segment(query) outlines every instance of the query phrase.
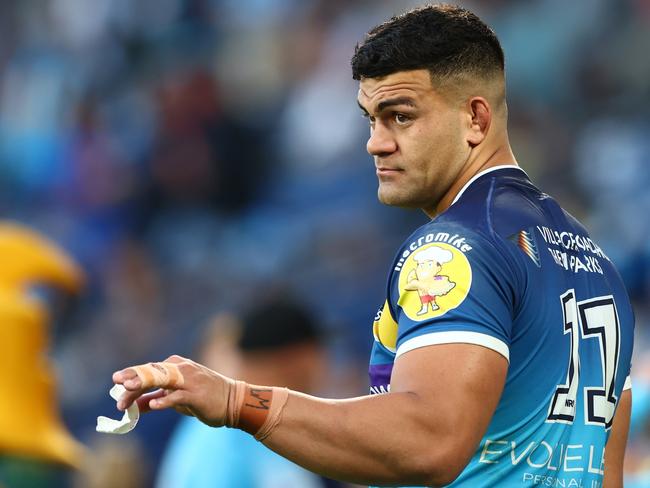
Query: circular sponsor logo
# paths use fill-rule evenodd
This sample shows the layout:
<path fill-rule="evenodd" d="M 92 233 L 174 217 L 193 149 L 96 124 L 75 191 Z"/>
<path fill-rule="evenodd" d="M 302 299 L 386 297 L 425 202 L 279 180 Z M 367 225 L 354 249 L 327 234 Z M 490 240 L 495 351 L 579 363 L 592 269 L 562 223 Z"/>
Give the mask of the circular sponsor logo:
<path fill-rule="evenodd" d="M 409 255 L 402 268 L 399 278 L 399 287 L 400 297 L 398 303 L 409 318 L 415 321 L 420 321 L 434 318 L 440 316 L 457 307 L 464 301 L 470 289 L 472 278 L 471 266 L 463 253 L 455 247 L 445 243 L 432 243 L 421 247 Z"/>

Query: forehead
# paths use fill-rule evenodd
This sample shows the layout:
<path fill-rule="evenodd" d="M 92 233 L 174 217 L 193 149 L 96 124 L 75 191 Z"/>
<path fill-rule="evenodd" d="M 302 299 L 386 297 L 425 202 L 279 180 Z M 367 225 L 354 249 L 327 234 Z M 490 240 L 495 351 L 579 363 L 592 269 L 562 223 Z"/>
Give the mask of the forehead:
<path fill-rule="evenodd" d="M 421 69 L 422 70 L 403 71 L 390 74 L 383 77 L 375 78 L 364 78 L 359 82 L 358 100 L 361 105 L 369 109 L 374 107 L 383 100 L 396 97 L 407 97 L 417 101 L 435 93 L 432 84 L 430 74 L 427 70 Z"/>

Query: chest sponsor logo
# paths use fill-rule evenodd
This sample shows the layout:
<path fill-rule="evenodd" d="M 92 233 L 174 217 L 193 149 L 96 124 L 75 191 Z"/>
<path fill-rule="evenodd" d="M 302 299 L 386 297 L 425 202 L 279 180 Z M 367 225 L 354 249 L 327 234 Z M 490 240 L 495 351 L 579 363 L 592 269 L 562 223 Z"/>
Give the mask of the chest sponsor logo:
<path fill-rule="evenodd" d="M 542 226 L 536 226 L 538 231 L 547 245 L 548 250 L 555 263 L 566 270 L 577 274 L 582 272 L 603 274 L 603 269 L 601 265 L 601 260 L 605 260 L 609 261 L 609 259 L 597 244 L 594 243 L 589 237 L 566 231 L 561 231 Z"/>
<path fill-rule="evenodd" d="M 440 242 L 423 245 L 413 252 L 409 254 L 401 268 L 398 285 L 400 294 L 399 303 L 405 313 L 411 320 L 420 321 L 438 317 L 459 306 L 465 299 L 470 289 L 472 278 L 472 271 L 469 262 L 462 251 L 456 246 Z"/>

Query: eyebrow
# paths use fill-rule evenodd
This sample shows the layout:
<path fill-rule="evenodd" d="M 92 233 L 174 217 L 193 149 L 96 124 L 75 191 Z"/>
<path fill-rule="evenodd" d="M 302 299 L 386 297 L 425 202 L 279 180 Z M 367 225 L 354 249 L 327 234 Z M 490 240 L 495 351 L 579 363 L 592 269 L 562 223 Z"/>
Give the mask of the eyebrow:
<path fill-rule="evenodd" d="M 411 98 L 407 97 L 396 97 L 398 98 L 388 99 L 381 102 L 377 105 L 377 111 L 380 112 L 384 111 L 385 109 L 393 106 L 404 105 L 411 107 L 415 107 L 415 102 Z M 360 108 L 364 113 L 369 114 L 365 107 L 357 100 L 357 102 Z"/>
<path fill-rule="evenodd" d="M 361 104 L 361 103 L 357 98 L 357 103 L 362 112 L 363 112 L 364 116 L 368 116 L 369 114 L 365 107 Z"/>

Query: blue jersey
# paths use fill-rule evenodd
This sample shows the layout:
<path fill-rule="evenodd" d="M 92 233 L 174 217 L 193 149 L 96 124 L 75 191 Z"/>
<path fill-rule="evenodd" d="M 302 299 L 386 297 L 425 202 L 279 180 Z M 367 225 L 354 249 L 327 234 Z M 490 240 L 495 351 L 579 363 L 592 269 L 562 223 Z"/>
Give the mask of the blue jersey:
<path fill-rule="evenodd" d="M 629 383 L 634 323 L 632 309 L 621 279 L 606 254 L 591 239 L 585 228 L 548 196 L 533 186 L 523 171 L 515 166 L 498 166 L 476 176 L 461 191 L 450 208 L 411 235 L 396 255 L 388 281 L 386 301 L 373 323 L 374 342 L 370 365 L 371 393 L 388 392 L 394 359 L 416 348 L 445 343 L 467 343 L 488 347 L 510 361 L 505 386 L 492 420 L 471 461 L 451 487 L 511 487 L 540 486 L 593 488 L 602 485 L 604 451 L 619 397 Z"/>

